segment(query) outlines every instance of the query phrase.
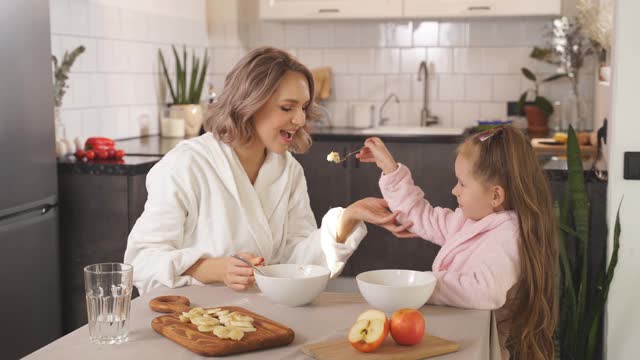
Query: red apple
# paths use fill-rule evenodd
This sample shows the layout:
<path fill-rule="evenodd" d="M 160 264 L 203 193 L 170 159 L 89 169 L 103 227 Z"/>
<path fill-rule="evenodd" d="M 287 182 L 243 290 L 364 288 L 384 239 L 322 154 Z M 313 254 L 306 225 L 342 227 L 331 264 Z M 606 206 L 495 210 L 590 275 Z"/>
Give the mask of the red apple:
<path fill-rule="evenodd" d="M 360 314 L 355 324 L 352 326 L 348 335 L 348 339 L 352 346 L 359 351 L 367 353 L 375 350 L 380 347 L 386 338 L 389 332 L 389 321 L 384 313 L 378 310 L 368 310 Z"/>
<path fill-rule="evenodd" d="M 392 338 L 400 345 L 414 345 L 419 343 L 423 338 L 425 330 L 425 320 L 422 314 L 418 311 L 414 309 L 402 309 L 393 313 L 390 322 L 390 330 Z"/>

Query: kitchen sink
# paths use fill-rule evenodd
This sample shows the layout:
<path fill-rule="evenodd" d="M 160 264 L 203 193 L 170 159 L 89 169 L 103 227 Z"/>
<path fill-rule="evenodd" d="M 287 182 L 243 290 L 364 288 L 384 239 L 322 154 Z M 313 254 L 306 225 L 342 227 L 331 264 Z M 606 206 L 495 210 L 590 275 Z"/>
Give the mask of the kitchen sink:
<path fill-rule="evenodd" d="M 464 128 L 427 127 L 411 126 L 381 126 L 377 127 L 364 129 L 361 132 L 366 135 L 445 135 L 458 136 L 463 134 Z"/>

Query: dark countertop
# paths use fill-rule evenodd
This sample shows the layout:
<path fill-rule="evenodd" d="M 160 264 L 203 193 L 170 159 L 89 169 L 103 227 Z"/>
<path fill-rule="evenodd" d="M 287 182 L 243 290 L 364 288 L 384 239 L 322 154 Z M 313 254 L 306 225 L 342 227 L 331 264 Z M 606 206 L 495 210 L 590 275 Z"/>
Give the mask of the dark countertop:
<path fill-rule="evenodd" d="M 375 135 L 363 133 L 365 129 L 351 128 L 328 128 L 324 129 L 318 129 L 311 131 L 312 140 L 357 141 L 363 141 L 367 138 L 375 136 L 387 141 L 400 142 L 438 143 L 456 143 L 460 142 L 464 139 L 465 135 L 453 135 L 423 134 L 377 134 Z"/>
<path fill-rule="evenodd" d="M 117 163 L 113 161 L 87 162 L 78 162 L 72 157 L 58 162 L 59 172 L 101 175 L 133 175 L 146 174 L 153 165 L 164 155 L 184 139 L 180 138 L 166 138 L 156 135 L 152 136 L 120 140 L 116 140 L 116 147 L 124 150 L 127 155 L 124 159 L 124 163 Z M 323 130 L 317 130 L 312 133 L 312 139 L 320 141 L 360 141 L 371 135 L 362 134 L 360 129 L 338 128 Z M 454 142 L 460 142 L 464 136 L 434 135 L 389 135 L 380 137 L 391 141 L 433 143 Z M 541 158 L 545 172 L 551 181 L 561 181 L 567 179 L 567 167 L 565 159 L 553 157 L 549 158 Z M 585 170 L 585 180 L 590 181 L 599 181 L 590 169 L 591 163 L 586 161 L 583 166 Z"/>
<path fill-rule="evenodd" d="M 77 161 L 74 156 L 68 156 L 58 160 L 58 173 L 63 174 L 107 175 L 126 176 L 143 175 L 148 173 L 151 168 L 163 157 L 159 156 L 134 156 L 128 155 L 119 161 L 114 160 L 94 161 Z"/>
<path fill-rule="evenodd" d="M 161 156 L 165 154 L 181 141 L 185 139 L 179 138 L 164 138 L 156 135 L 145 137 L 120 140 L 116 141 L 116 147 L 124 150 L 126 154 L 135 155 L 142 155 L 146 156 L 151 155 Z M 311 134 L 313 140 L 357 141 L 363 141 L 367 138 L 374 135 L 362 134 L 362 129 L 348 128 L 334 128 L 326 129 L 314 130 Z M 399 142 L 443 143 L 459 142 L 463 139 L 462 135 L 458 136 L 446 135 L 424 135 L 408 134 L 406 135 L 375 135 L 383 139 Z"/>

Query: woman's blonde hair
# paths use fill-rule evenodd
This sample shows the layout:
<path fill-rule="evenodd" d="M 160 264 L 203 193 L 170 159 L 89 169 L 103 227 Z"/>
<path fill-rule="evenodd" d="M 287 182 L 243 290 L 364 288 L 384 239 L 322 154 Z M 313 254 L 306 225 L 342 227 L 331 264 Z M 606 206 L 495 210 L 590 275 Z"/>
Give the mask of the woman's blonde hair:
<path fill-rule="evenodd" d="M 522 359 L 552 359 L 554 354 L 553 335 L 557 319 L 557 311 L 554 299 L 557 256 L 556 224 L 552 208 L 552 201 L 549 184 L 530 143 L 520 131 L 511 126 L 501 126 L 468 138 L 458 149 L 458 153 L 473 162 L 473 175 L 486 184 L 497 184 L 503 187 L 506 195 L 505 206 L 506 210 L 515 210 L 518 216 L 519 232 L 520 279 L 516 285 L 514 299 L 507 306 L 513 317 L 507 320 L 511 322 L 509 338 L 505 342 L 513 358 Z"/>
<path fill-rule="evenodd" d="M 226 77 L 224 88 L 216 103 L 210 105 L 207 118 L 204 125 L 205 130 L 210 131 L 220 140 L 228 144 L 234 143 L 243 144 L 251 142 L 256 136 L 253 120 L 253 116 L 271 97 L 284 77 L 289 72 L 297 72 L 305 76 L 308 82 L 310 99 L 309 105 L 305 110 L 307 120 L 313 120 L 317 118 L 317 110 L 314 103 L 314 92 L 315 86 L 312 74 L 308 69 L 285 51 L 270 47 L 260 47 L 251 51 L 240 60 Z M 311 138 L 305 126 L 296 132 L 290 150 L 294 152 L 304 152 L 311 146 Z"/>

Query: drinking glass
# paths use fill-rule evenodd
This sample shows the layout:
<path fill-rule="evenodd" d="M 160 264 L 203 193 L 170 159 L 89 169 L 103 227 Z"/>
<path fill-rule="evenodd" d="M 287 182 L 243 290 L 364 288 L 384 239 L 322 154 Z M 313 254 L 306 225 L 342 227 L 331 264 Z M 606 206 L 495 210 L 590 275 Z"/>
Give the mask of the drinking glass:
<path fill-rule="evenodd" d="M 127 264 L 117 263 L 101 263 L 87 266 L 84 269 L 85 288 L 89 330 L 91 342 L 101 344 L 118 344 L 128 341 L 130 304 L 131 300 L 133 267 Z"/>

